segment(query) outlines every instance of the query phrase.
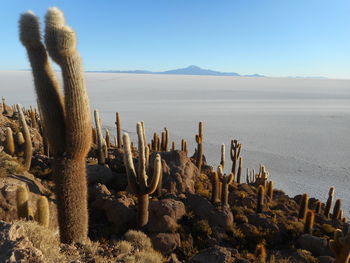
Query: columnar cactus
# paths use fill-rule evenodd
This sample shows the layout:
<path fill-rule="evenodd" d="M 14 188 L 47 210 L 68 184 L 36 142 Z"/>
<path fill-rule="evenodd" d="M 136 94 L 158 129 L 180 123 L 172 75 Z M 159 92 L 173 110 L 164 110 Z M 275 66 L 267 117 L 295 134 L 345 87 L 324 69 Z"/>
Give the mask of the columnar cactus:
<path fill-rule="evenodd" d="M 122 138 L 121 125 L 120 116 L 119 112 L 116 112 L 116 120 L 115 125 L 116 123 L 117 137 L 117 143 L 116 147 L 120 149 L 121 147 L 122 149 Z"/>
<path fill-rule="evenodd" d="M 313 211 L 309 210 L 306 215 L 305 223 L 304 228 L 304 232 L 310 234 L 312 234 L 313 230 L 314 222 L 314 217 L 315 215 Z"/>
<path fill-rule="evenodd" d="M 315 212 L 316 214 L 320 214 L 321 210 L 321 206 L 322 204 L 320 200 L 317 200 L 316 205 Z"/>
<path fill-rule="evenodd" d="M 5 152 L 12 156 L 14 155 L 15 151 L 15 146 L 14 139 L 12 131 L 13 130 L 9 127 L 7 127 L 6 132 L 6 137 Z"/>
<path fill-rule="evenodd" d="M 110 149 L 111 146 L 110 141 L 110 134 L 108 129 L 106 129 L 106 133 L 105 138 L 107 150 Z"/>
<path fill-rule="evenodd" d="M 219 191 L 220 186 L 219 181 L 219 176 L 217 172 L 211 172 L 211 178 L 212 188 L 212 192 L 211 199 L 212 203 L 216 203 L 220 202 L 219 194 L 220 190 Z"/>
<path fill-rule="evenodd" d="M 105 164 L 105 157 L 104 144 L 103 140 L 102 129 L 99 114 L 98 110 L 94 110 L 94 116 L 96 129 L 97 139 L 97 154 L 98 164 L 102 165 Z"/>
<path fill-rule="evenodd" d="M 21 146 L 22 145 L 25 143 L 25 140 L 23 135 L 22 132 L 18 132 L 16 135 L 16 138 L 17 144 Z"/>
<path fill-rule="evenodd" d="M 56 185 L 60 235 L 61 241 L 65 243 L 80 242 L 86 242 L 88 231 L 87 186 L 85 158 L 91 146 L 91 123 L 89 102 L 86 90 L 80 56 L 76 48 L 76 41 L 75 32 L 66 25 L 63 13 L 56 8 L 50 8 L 47 13 L 45 19 L 46 26 L 45 31 L 45 47 L 41 40 L 40 28 L 38 19 L 31 11 L 22 15 L 20 21 L 20 37 L 22 44 L 26 47 L 32 70 L 39 106 L 42 113 L 51 152 L 53 153 L 54 163 L 53 171 Z M 48 59 L 47 50 L 52 59 L 60 66 L 63 78 L 64 88 L 64 100 L 61 94 L 59 84 Z"/>
<path fill-rule="evenodd" d="M 330 210 L 332 205 L 334 193 L 335 192 L 335 188 L 333 187 L 331 187 L 328 194 L 328 198 L 326 204 L 324 212 L 324 215 L 327 217 L 329 217 Z"/>
<path fill-rule="evenodd" d="M 242 167 L 242 163 L 243 161 L 242 157 L 239 157 L 239 164 L 237 172 L 237 180 L 236 180 L 239 185 L 241 182 Z"/>
<path fill-rule="evenodd" d="M 265 263 L 267 258 L 267 254 L 265 246 L 263 243 L 259 243 L 261 244 L 257 244 L 255 251 L 256 257 L 260 263 Z"/>
<path fill-rule="evenodd" d="M 223 170 L 225 166 L 225 144 L 222 144 L 221 147 L 221 159 L 220 164 Z"/>
<path fill-rule="evenodd" d="M 338 229 L 334 232 L 334 240 L 330 240 L 330 247 L 333 251 L 335 255 L 335 259 L 334 263 L 348 263 L 350 258 L 350 229 L 348 229 L 348 231 L 346 235 L 343 234 L 342 230 Z"/>
<path fill-rule="evenodd" d="M 36 218 L 39 224 L 44 226 L 47 227 L 49 226 L 50 213 L 48 200 L 47 199 L 45 196 L 41 196 L 37 201 L 37 214 Z"/>
<path fill-rule="evenodd" d="M 223 174 L 223 171 L 221 165 L 218 166 L 217 173 L 219 178 L 221 182 L 221 205 L 224 206 L 228 206 L 228 205 L 229 185 L 233 182 L 234 178 L 234 177 L 233 173 L 228 174 L 230 175 Z"/>
<path fill-rule="evenodd" d="M 28 203 L 29 196 L 27 188 L 24 186 L 21 185 L 17 187 L 16 196 L 16 203 L 18 219 L 28 219 L 29 215 L 29 201 Z"/>
<path fill-rule="evenodd" d="M 332 219 L 338 219 L 340 217 L 341 209 L 342 204 L 341 199 L 337 199 L 334 206 L 333 210 Z"/>
<path fill-rule="evenodd" d="M 267 184 L 267 193 L 266 193 L 270 201 L 273 200 L 273 182 L 271 181 L 270 180 Z"/>
<path fill-rule="evenodd" d="M 161 151 L 163 151 L 167 152 L 168 150 L 168 144 L 169 136 L 167 128 L 164 128 L 164 132 L 162 132 L 161 137 Z"/>
<path fill-rule="evenodd" d="M 257 207 L 256 212 L 258 213 L 262 213 L 264 208 L 264 203 L 265 191 L 264 186 L 260 185 L 258 189 L 257 202 Z"/>
<path fill-rule="evenodd" d="M 22 128 L 22 132 L 24 136 L 25 141 L 24 152 L 24 167 L 27 172 L 30 169 L 32 156 L 33 152 L 32 151 L 32 145 L 30 132 L 24 115 L 20 104 L 17 104 L 16 106 L 19 116 L 19 121 Z"/>
<path fill-rule="evenodd" d="M 175 141 L 172 141 L 172 145 L 171 150 L 174 151 L 175 151 Z"/>
<path fill-rule="evenodd" d="M 235 174 L 237 174 L 236 168 L 237 166 L 237 161 L 239 160 L 241 149 L 241 144 L 236 140 L 231 140 L 230 157 L 231 155 L 232 167 L 231 172 Z"/>
<path fill-rule="evenodd" d="M 138 145 L 139 154 L 138 167 L 138 173 L 136 173 L 133 162 L 133 158 L 131 150 L 129 136 L 126 132 L 123 137 L 124 155 L 124 161 L 128 177 L 128 182 L 129 188 L 132 193 L 136 195 L 138 199 L 137 220 L 137 224 L 138 228 L 144 227 L 148 222 L 149 213 L 148 209 L 149 199 L 149 194 L 151 194 L 156 190 L 162 170 L 161 167 L 161 158 L 159 154 L 157 154 L 154 163 L 153 176 L 150 184 L 147 183 L 147 179 L 146 168 L 145 146 L 144 142 L 143 129 L 141 123 L 137 123 Z"/>
<path fill-rule="evenodd" d="M 201 171 L 201 170 L 203 159 L 203 123 L 201 120 L 199 123 L 199 133 L 195 136 L 197 144 L 197 152 L 196 161 L 196 165 L 199 170 L 200 173 Z"/>
<path fill-rule="evenodd" d="M 8 114 L 8 112 L 6 106 L 5 98 L 3 96 L 2 99 L 2 114 L 5 114 L 3 115 Z"/>
<path fill-rule="evenodd" d="M 304 193 L 302 196 L 301 200 L 300 205 L 298 216 L 298 218 L 304 220 L 306 216 L 306 214 L 308 210 L 308 205 L 309 199 L 308 194 Z"/>
<path fill-rule="evenodd" d="M 182 139 L 181 142 L 181 151 L 185 152 L 186 153 L 186 157 L 188 153 L 187 146 L 187 141 L 184 139 Z"/>

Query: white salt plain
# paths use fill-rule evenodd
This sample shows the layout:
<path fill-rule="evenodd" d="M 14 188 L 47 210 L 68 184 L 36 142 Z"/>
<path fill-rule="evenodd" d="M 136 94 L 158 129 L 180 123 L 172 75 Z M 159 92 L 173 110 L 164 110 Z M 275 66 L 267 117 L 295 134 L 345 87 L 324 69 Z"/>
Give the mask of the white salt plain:
<path fill-rule="evenodd" d="M 225 142 L 227 150 L 226 162 L 230 163 L 228 152 L 230 140 L 234 138 L 240 140 L 243 146 L 244 167 L 257 168 L 261 162 L 265 164 L 276 187 L 282 189 L 288 194 L 293 195 L 306 192 L 315 197 L 325 201 L 330 186 L 336 186 L 336 198 L 341 198 L 346 208 L 345 215 L 349 217 L 350 196 L 350 80 L 227 77 L 207 76 L 147 75 L 103 73 L 86 73 L 86 80 L 92 107 L 99 109 L 104 125 L 114 133 L 115 112 L 120 111 L 123 129 L 135 136 L 136 121 L 145 121 L 147 134 L 150 139 L 154 131 L 161 132 L 165 126 L 170 130 L 170 141 L 175 140 L 178 147 L 181 138 L 187 139 L 191 147 L 191 155 L 195 145 L 194 135 L 198 132 L 198 120 L 204 121 L 204 152 L 209 163 L 214 166 L 218 165 L 220 153 L 220 145 Z M 1 95 L 7 98 L 8 104 L 20 103 L 26 106 L 36 104 L 34 89 L 31 73 L 26 71 L 17 72 L 1 71 L 0 75 Z"/>

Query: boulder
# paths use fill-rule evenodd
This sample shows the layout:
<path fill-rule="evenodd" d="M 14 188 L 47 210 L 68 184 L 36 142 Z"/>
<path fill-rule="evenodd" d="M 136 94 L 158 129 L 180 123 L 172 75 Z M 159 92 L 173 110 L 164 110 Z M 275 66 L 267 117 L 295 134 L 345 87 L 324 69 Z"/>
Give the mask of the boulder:
<path fill-rule="evenodd" d="M 297 241 L 297 245 L 301 248 L 309 251 L 315 256 L 328 256 L 332 255 L 332 253 L 328 246 L 327 241 L 326 239 L 318 237 L 308 234 L 303 234 L 303 235 L 299 237 Z"/>
<path fill-rule="evenodd" d="M 234 257 L 232 256 L 232 252 L 230 249 L 218 246 L 214 246 L 214 247 L 209 248 L 202 251 L 198 254 L 192 257 L 188 262 L 189 263 L 230 263 L 234 262 Z"/>
<path fill-rule="evenodd" d="M 159 234 L 154 234 L 150 235 L 154 249 L 155 249 L 159 251 L 164 255 L 168 255 L 172 253 L 175 249 L 181 246 L 181 242 L 180 235 L 179 233 L 157 233 Z"/>

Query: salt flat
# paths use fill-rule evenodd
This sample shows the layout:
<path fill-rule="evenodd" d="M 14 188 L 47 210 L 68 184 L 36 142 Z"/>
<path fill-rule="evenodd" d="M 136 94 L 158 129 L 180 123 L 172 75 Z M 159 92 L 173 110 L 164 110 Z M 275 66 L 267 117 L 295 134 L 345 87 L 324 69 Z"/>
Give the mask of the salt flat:
<path fill-rule="evenodd" d="M 145 121 L 147 134 L 150 139 L 154 131 L 161 132 L 165 126 L 170 130 L 170 141 L 175 140 L 178 146 L 182 137 L 190 143 L 191 155 L 195 144 L 194 136 L 198 131 L 198 120 L 204 121 L 204 152 L 210 165 L 218 166 L 221 144 L 225 142 L 227 149 L 226 163 L 230 163 L 228 152 L 230 140 L 234 138 L 239 139 L 243 145 L 244 167 L 257 168 L 261 162 L 265 164 L 276 186 L 293 195 L 306 192 L 324 201 L 330 186 L 336 186 L 336 198 L 342 198 L 347 210 L 344 215 L 349 216 L 350 198 L 349 186 L 350 168 L 350 80 L 227 77 L 207 76 L 147 75 L 103 73 L 86 73 L 87 85 L 92 107 L 99 109 L 105 126 L 114 132 L 115 111 L 120 111 L 123 129 L 135 136 L 136 121 Z M 31 73 L 26 71 L 1 71 L 0 75 L 1 95 L 5 96 L 10 104 L 21 103 L 26 106 L 36 104 L 33 83 Z"/>

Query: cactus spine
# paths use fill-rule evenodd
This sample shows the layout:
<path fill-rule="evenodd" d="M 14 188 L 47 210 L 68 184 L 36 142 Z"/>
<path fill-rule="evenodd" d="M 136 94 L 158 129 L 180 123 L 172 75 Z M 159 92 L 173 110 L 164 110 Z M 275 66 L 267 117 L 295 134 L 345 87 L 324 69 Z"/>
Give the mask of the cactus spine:
<path fill-rule="evenodd" d="M 46 26 L 45 31 L 45 40 L 47 51 L 41 40 L 39 23 L 38 19 L 31 11 L 22 15 L 20 21 L 20 38 L 22 43 L 26 48 L 31 65 L 40 109 L 43 115 L 44 126 L 46 127 L 48 140 L 54 159 L 54 167 L 53 171 L 56 185 L 60 234 L 61 242 L 65 243 L 80 242 L 85 242 L 87 238 L 88 228 L 87 189 L 85 158 L 91 146 L 91 127 L 90 108 L 83 75 L 80 56 L 76 48 L 75 32 L 65 24 L 64 16 L 62 12 L 56 8 L 50 8 L 47 13 L 45 19 Z M 51 57 L 61 68 L 64 86 L 64 101 L 61 95 L 58 82 L 48 59 L 47 50 Z"/>
<path fill-rule="evenodd" d="M 199 123 L 199 133 L 195 136 L 197 144 L 197 152 L 196 161 L 196 165 L 200 173 L 201 171 L 201 170 L 203 159 L 203 123 L 201 120 Z"/>
<path fill-rule="evenodd" d="M 120 149 L 122 148 L 122 140 L 121 125 L 120 116 L 119 112 L 116 112 L 116 120 L 115 125 L 116 123 L 117 137 L 117 143 L 116 147 Z"/>
<path fill-rule="evenodd" d="M 301 199 L 299 211 L 298 218 L 304 220 L 306 216 L 306 214 L 308 210 L 308 203 L 309 199 L 308 194 L 305 193 L 302 195 L 302 199 Z"/>
<path fill-rule="evenodd" d="M 15 152 L 15 147 L 13 135 L 12 130 L 10 127 L 7 127 L 6 132 L 6 139 L 5 150 L 9 155 L 13 156 Z"/>
<path fill-rule="evenodd" d="M 148 221 L 149 214 L 148 210 L 149 198 L 149 194 L 151 194 L 156 190 L 161 174 L 161 159 L 159 154 L 157 154 L 154 163 L 153 176 L 149 185 L 147 182 L 146 165 L 144 137 L 143 129 L 141 123 L 137 123 L 138 145 L 139 153 L 138 170 L 137 174 L 134 167 L 129 136 L 126 132 L 123 137 L 124 153 L 124 161 L 128 177 L 128 183 L 129 187 L 133 194 L 137 195 L 138 200 L 137 219 L 137 225 L 139 229 L 147 225 Z"/>
<path fill-rule="evenodd" d="M 310 211 L 307 212 L 305 221 L 304 230 L 305 233 L 312 234 L 313 230 L 314 222 L 314 216 L 315 216 L 314 212 L 310 210 Z"/>
<path fill-rule="evenodd" d="M 347 235 L 343 235 L 343 234 L 342 230 L 338 229 L 334 232 L 334 240 L 331 240 L 329 244 L 335 255 L 335 259 L 334 263 L 348 263 L 350 258 L 350 230 L 348 229 Z"/>
<path fill-rule="evenodd" d="M 260 185 L 258 189 L 257 202 L 257 208 L 256 212 L 258 213 L 262 213 L 264 208 L 264 201 L 265 191 L 264 186 Z"/>
<path fill-rule="evenodd" d="M 330 210 L 332 205 L 333 199 L 335 188 L 333 187 L 331 187 L 328 194 L 328 198 L 326 204 L 325 210 L 324 211 L 324 215 L 327 217 L 329 217 Z"/>
<path fill-rule="evenodd" d="M 29 203 L 28 201 L 29 197 L 27 188 L 24 186 L 18 186 L 17 188 L 16 195 L 16 199 L 17 211 L 18 219 L 28 219 L 29 215 Z"/>
<path fill-rule="evenodd" d="M 30 169 L 32 156 L 32 145 L 30 133 L 22 109 L 20 104 L 17 104 L 16 106 L 19 116 L 19 118 L 20 124 L 22 128 L 22 132 L 24 136 L 25 141 L 24 154 L 24 167 L 27 172 Z"/>
<path fill-rule="evenodd" d="M 37 219 L 38 223 L 46 227 L 50 226 L 49 225 L 50 212 L 49 211 L 49 204 L 47 199 L 45 196 L 41 196 L 37 201 Z"/>
<path fill-rule="evenodd" d="M 341 208 L 342 204 L 341 199 L 337 199 L 334 206 L 333 210 L 332 219 L 338 219 L 341 213 Z"/>

